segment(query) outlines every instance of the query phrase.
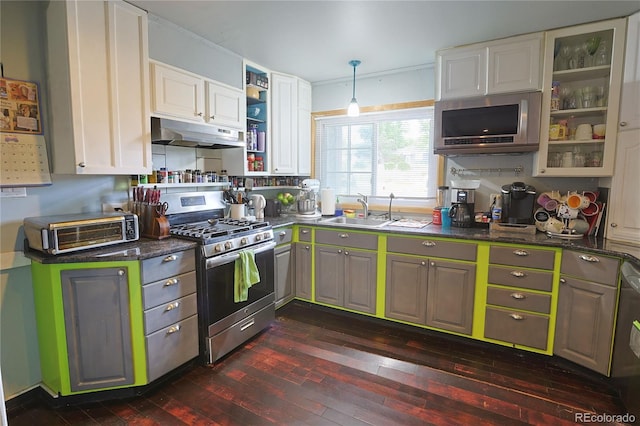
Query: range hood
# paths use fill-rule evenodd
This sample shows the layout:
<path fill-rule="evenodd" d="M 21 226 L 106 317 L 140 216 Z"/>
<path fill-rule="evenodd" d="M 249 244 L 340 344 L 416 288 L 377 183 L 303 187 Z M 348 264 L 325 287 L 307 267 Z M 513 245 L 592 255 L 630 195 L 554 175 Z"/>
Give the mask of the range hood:
<path fill-rule="evenodd" d="M 152 143 L 157 144 L 179 146 L 209 148 L 224 148 L 243 147 L 244 143 L 241 138 L 241 132 L 235 129 L 228 128 L 202 123 L 192 123 L 162 118 L 151 117 L 151 135 Z"/>

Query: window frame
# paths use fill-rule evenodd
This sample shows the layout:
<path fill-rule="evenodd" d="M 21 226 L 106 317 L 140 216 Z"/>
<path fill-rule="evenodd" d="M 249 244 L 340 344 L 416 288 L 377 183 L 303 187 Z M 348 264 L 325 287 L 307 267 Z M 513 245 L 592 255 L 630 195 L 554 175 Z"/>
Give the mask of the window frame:
<path fill-rule="evenodd" d="M 317 125 L 317 118 L 347 116 L 347 109 L 338 109 L 336 110 L 331 110 L 315 112 L 311 112 L 311 178 L 318 178 L 315 176 L 316 164 L 316 151 L 317 143 L 316 139 Z M 434 100 L 425 100 L 364 107 L 359 108 L 361 114 L 399 110 L 417 108 L 432 107 L 436 104 Z M 394 205 L 398 204 L 398 211 L 413 213 L 431 213 L 434 206 L 435 202 L 420 206 L 416 206 L 415 199 L 411 200 L 407 199 L 408 203 L 403 203 L 401 199 L 399 203 L 394 201 Z M 445 175 L 444 170 L 444 156 L 437 154 L 436 186 L 443 185 Z M 377 206 L 373 205 L 371 207 L 375 208 Z M 424 200 L 423 197 L 418 200 Z M 382 199 L 380 205 L 382 207 Z"/>

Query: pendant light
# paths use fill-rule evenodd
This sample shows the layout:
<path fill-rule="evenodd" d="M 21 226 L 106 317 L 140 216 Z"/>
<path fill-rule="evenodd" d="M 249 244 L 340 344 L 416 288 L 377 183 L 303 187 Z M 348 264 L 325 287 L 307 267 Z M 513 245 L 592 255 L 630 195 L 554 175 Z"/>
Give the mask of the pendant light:
<path fill-rule="evenodd" d="M 359 107 L 355 95 L 355 85 L 356 67 L 362 62 L 359 60 L 352 60 L 348 63 L 353 67 L 353 95 L 347 111 L 347 115 L 351 117 L 355 117 L 359 116 Z"/>

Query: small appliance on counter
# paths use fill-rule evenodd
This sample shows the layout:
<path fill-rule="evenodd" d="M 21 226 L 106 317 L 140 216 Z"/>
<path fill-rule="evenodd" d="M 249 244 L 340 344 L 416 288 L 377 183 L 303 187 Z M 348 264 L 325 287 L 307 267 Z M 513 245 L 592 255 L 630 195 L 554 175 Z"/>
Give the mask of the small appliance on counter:
<path fill-rule="evenodd" d="M 267 217 L 278 217 L 281 215 L 282 209 L 282 205 L 280 201 L 276 199 L 267 199 L 264 214 Z"/>
<path fill-rule="evenodd" d="M 297 201 L 297 217 L 303 219 L 309 219 L 321 217 L 321 213 L 318 210 L 318 205 L 317 200 L 320 189 L 320 181 L 315 179 L 304 179 L 302 182 L 302 187 L 299 193 Z"/>
<path fill-rule="evenodd" d="M 451 226 L 465 228 L 472 227 L 475 221 L 475 190 L 479 185 L 479 181 L 474 180 L 470 181 L 452 181 L 452 204 L 448 214 L 451 219 Z"/>
<path fill-rule="evenodd" d="M 521 182 L 514 182 L 511 184 L 502 186 L 501 190 L 502 194 L 502 221 L 506 223 L 517 224 L 534 224 L 533 218 L 534 206 L 536 198 L 536 191 L 534 187 Z"/>
<path fill-rule="evenodd" d="M 24 231 L 30 248 L 39 251 L 54 255 L 101 247 L 114 244 L 138 240 L 139 236 L 138 215 L 130 213 L 81 213 L 83 214 L 60 215 L 44 217 L 30 217 L 24 219 Z"/>

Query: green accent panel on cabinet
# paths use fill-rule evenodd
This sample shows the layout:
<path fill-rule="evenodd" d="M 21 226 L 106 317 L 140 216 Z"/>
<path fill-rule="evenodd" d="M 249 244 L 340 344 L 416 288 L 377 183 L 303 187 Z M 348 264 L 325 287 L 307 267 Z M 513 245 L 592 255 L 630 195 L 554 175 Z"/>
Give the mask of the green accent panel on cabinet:
<path fill-rule="evenodd" d="M 51 391 L 61 396 L 143 385 L 147 383 L 145 354 L 142 299 L 139 261 L 119 261 L 117 262 L 102 262 L 43 264 L 32 261 L 32 274 L 34 286 L 34 294 L 42 379 L 43 384 Z M 65 311 L 61 275 L 62 271 L 71 271 L 114 268 L 125 269 L 128 282 L 129 316 L 133 367 L 133 383 L 120 386 L 108 386 L 77 391 L 71 391 L 70 365 L 65 324 Z M 103 350 L 109 351 L 110 347 Z"/>

